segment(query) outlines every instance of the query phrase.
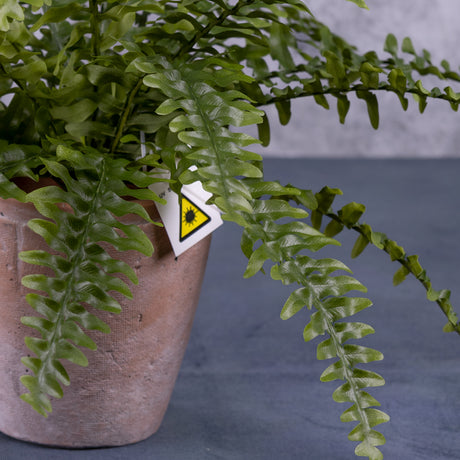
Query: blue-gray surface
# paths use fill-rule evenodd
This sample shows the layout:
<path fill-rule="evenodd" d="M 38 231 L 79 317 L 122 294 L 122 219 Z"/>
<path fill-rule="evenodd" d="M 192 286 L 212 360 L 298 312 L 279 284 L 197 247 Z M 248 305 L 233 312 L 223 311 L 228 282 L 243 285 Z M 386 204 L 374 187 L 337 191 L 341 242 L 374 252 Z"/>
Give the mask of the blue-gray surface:
<path fill-rule="evenodd" d="M 226 224 L 215 233 L 199 307 L 190 342 L 165 420 L 157 434 L 142 442 L 126 447 L 67 451 L 19 442 L 0 434 L 0 460 L 33 459 L 151 459 L 159 460 L 270 459 L 348 460 L 354 458 L 353 444 L 346 439 L 352 425 L 340 423 L 339 416 L 345 407 L 332 401 L 331 395 L 338 383 L 321 384 L 318 378 L 328 363 L 315 361 L 315 344 L 303 342 L 302 332 L 308 316 L 301 314 L 287 321 L 279 320 L 279 312 L 289 291 L 261 274 L 248 281 L 242 278 L 244 259 L 238 250 L 239 230 Z M 379 349 L 385 354 L 385 360 L 371 367 L 386 378 L 386 386 L 372 391 L 393 419 L 379 428 L 388 439 L 382 450 L 387 460 L 450 460 L 460 458 L 460 337 L 442 332 L 445 319 L 437 306 L 426 300 L 422 286 L 412 278 L 396 288 L 392 288 L 392 274 L 398 267 L 377 249 L 368 248 L 358 260 L 350 260 L 349 253 L 355 235 L 339 237 L 344 246 L 323 253 L 336 256 L 351 266 L 356 277 L 368 286 L 374 306 L 359 315 L 359 320 L 372 324 L 377 332 L 362 341 L 365 345 Z M 366 222 L 395 239 L 410 253 L 418 253 L 436 288 L 451 288 L 454 306 L 460 304 L 459 268 L 460 242 L 459 184 L 460 160 L 266 160 L 266 176 L 318 191 L 325 184 L 342 188 L 345 196 L 340 202 L 358 201 L 367 205 Z"/>

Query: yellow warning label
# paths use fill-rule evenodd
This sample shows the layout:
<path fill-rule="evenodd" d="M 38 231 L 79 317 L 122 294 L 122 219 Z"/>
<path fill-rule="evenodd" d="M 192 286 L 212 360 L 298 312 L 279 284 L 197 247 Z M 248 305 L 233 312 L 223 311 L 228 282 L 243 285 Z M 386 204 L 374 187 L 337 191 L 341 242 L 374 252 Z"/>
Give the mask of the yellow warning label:
<path fill-rule="evenodd" d="M 180 201 L 180 216 L 181 214 L 180 223 L 180 241 L 184 240 L 208 223 L 211 219 L 208 215 L 195 204 L 188 198 L 183 195 Z"/>

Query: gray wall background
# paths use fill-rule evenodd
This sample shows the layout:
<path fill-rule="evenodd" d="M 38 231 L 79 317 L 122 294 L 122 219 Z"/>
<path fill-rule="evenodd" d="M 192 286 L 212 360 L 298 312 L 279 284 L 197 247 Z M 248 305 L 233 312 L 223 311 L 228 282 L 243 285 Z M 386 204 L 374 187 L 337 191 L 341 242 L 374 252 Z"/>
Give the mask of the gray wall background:
<path fill-rule="evenodd" d="M 344 126 L 339 123 L 334 101 L 330 99 L 331 109 L 327 111 L 308 98 L 293 103 L 293 119 L 287 127 L 279 126 L 276 111 L 268 110 L 272 130 L 271 143 L 268 148 L 258 148 L 258 152 L 266 156 L 297 157 L 419 157 L 423 158 L 460 157 L 460 111 L 455 113 L 447 102 L 431 100 L 423 115 L 419 114 L 417 104 L 409 97 L 409 109 L 404 113 L 396 96 L 392 94 L 379 94 L 380 126 L 377 132 L 370 126 L 364 101 L 351 97 L 351 107 Z M 364 10 L 345 0 L 304 0 L 315 16 L 364 52 L 374 48 L 384 57 L 383 46 L 386 35 L 390 32 L 394 33 L 400 42 L 406 36 L 410 36 L 418 52 L 425 48 L 431 52 L 433 62 L 438 65 L 445 57 L 450 63 L 452 68 L 458 71 L 460 63 L 460 36 L 459 32 L 460 0 L 366 0 L 371 11 Z M 435 86 L 442 88 L 449 85 L 459 92 L 460 88 L 451 83 L 435 82 Z"/>

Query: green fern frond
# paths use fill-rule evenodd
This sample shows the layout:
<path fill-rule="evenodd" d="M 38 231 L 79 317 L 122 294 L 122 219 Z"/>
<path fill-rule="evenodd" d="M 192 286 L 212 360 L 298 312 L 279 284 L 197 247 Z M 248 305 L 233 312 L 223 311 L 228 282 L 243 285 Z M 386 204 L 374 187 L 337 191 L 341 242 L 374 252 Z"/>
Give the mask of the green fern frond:
<path fill-rule="evenodd" d="M 135 250 L 150 256 L 153 251 L 152 243 L 136 225 L 122 223 L 114 217 L 134 213 L 151 222 L 146 210 L 139 204 L 122 198 L 128 196 L 149 195 L 149 199 L 159 201 L 152 191 L 127 188 L 126 181 L 141 188 L 153 182 L 152 178 L 137 167 L 130 167 L 128 160 L 111 158 L 91 150 L 82 152 L 60 145 L 57 149 L 56 160 L 42 159 L 49 173 L 63 184 L 62 188 L 55 186 L 40 188 L 28 194 L 27 198 L 46 219 L 31 219 L 29 227 L 44 238 L 53 253 L 41 250 L 24 251 L 19 256 L 24 262 L 49 268 L 54 272 L 54 277 L 38 274 L 24 276 L 22 281 L 25 286 L 43 294 L 33 293 L 27 294 L 27 300 L 40 316 L 23 318 L 22 323 L 39 331 L 41 337 L 27 337 L 26 344 L 36 357 L 22 359 L 23 363 L 35 374 L 23 376 L 20 380 L 30 392 L 20 396 L 38 412 L 45 416 L 52 410 L 48 396 L 59 398 L 63 395 L 61 384 L 68 385 L 70 381 L 61 360 L 65 359 L 81 366 L 86 366 L 88 361 L 79 346 L 94 350 L 96 345 L 81 328 L 109 333 L 110 329 L 105 323 L 87 311 L 84 305 L 88 304 L 99 310 L 117 313 L 121 310 L 120 303 L 108 292 L 115 291 L 131 299 L 132 295 L 127 283 L 111 274 L 122 274 L 136 284 L 137 278 L 133 270 L 125 263 L 111 257 L 99 243 L 109 243 L 118 251 Z"/>
<path fill-rule="evenodd" d="M 445 332 L 456 332 L 460 334 L 460 323 L 458 315 L 450 301 L 450 291 L 446 290 L 437 291 L 433 288 L 432 283 L 426 271 L 422 266 L 417 255 L 408 255 L 403 247 L 383 233 L 374 231 L 369 224 L 359 222 L 365 211 L 365 205 L 353 202 L 343 206 L 336 214 L 332 209 L 333 200 L 337 194 L 341 194 L 341 190 L 325 187 L 315 195 L 318 204 L 311 216 L 314 227 L 320 230 L 323 216 L 330 219 L 324 231 L 327 236 L 333 236 L 339 233 L 345 228 L 353 230 L 359 234 L 352 249 L 351 254 L 353 258 L 358 257 L 366 248 L 370 244 L 387 253 L 392 261 L 396 261 L 402 266 L 394 273 L 393 284 L 398 285 L 404 281 L 410 273 L 424 286 L 427 293 L 427 299 L 436 303 L 449 321 L 444 328 Z"/>
<path fill-rule="evenodd" d="M 416 52 L 409 37 L 404 38 L 401 47 L 393 34 L 388 35 L 383 50 L 390 54 L 390 58 L 379 57 L 376 52 L 360 53 L 357 48 L 332 32 L 322 23 L 298 10 L 292 10 L 281 27 L 277 29 L 279 43 L 284 45 L 282 56 L 298 56 L 296 60 L 278 57 L 270 53 L 270 46 L 251 43 L 252 52 L 257 55 L 257 59 L 248 58 L 246 62 L 256 80 L 247 93 L 256 100 L 258 105 L 275 104 L 282 125 L 289 120 L 289 105 L 294 98 L 313 97 L 318 104 L 327 109 L 331 106 L 327 98 L 335 98 L 340 121 L 344 124 L 350 105 L 349 94 L 353 93 L 366 104 L 370 122 L 376 130 L 379 125 L 379 110 L 377 94 L 382 91 L 395 93 L 405 111 L 410 101 L 407 96 L 411 95 L 418 104 L 421 113 L 426 109 L 428 99 L 441 99 L 450 103 L 453 110 L 458 110 L 460 95 L 447 82 L 460 82 L 460 74 L 454 71 L 446 60 L 442 61 L 440 67 L 434 64 L 428 51 Z M 427 90 L 422 83 L 423 77 L 428 75 L 435 76 L 443 85 L 443 91 L 436 87 Z M 269 56 L 279 62 L 279 69 L 273 70 L 262 66 L 260 56 Z M 247 48 L 238 57 L 242 60 Z M 296 30 L 296 35 L 290 34 L 290 30 Z M 283 86 L 278 85 L 278 81 L 283 81 Z"/>
<path fill-rule="evenodd" d="M 345 343 L 351 339 L 359 339 L 374 332 L 373 328 L 363 323 L 343 321 L 347 318 L 372 305 L 368 299 L 359 297 L 345 297 L 347 293 L 354 290 L 366 292 L 365 287 L 351 276 L 338 275 L 330 276 L 337 270 L 351 271 L 341 262 L 329 259 L 315 260 L 305 256 L 299 256 L 272 267 L 271 276 L 287 284 L 296 283 L 302 286 L 291 294 L 285 304 L 281 313 L 281 319 L 289 319 L 306 306 L 315 310 L 304 331 L 304 338 L 306 342 L 310 341 L 321 335 L 327 334 L 328 338 L 317 345 L 317 356 L 319 360 L 338 358 L 321 374 L 321 381 L 342 380 L 346 382 L 335 390 L 333 397 L 336 402 L 349 402 L 353 405 L 340 416 L 343 422 L 359 422 L 349 435 L 350 440 L 360 442 L 355 451 L 357 456 L 366 456 L 370 459 L 376 460 L 384 457 L 376 447 L 385 443 L 384 435 L 372 429 L 377 425 L 389 420 L 388 415 L 372 407 L 381 405 L 363 389 L 384 385 L 384 379 L 378 374 L 355 366 L 383 359 L 383 355 L 379 351 L 358 345 Z"/>
<path fill-rule="evenodd" d="M 137 64 L 139 70 L 150 73 L 144 78 L 145 84 L 162 91 L 166 99 L 156 112 L 165 116 L 177 111 L 177 116 L 170 123 L 170 127 L 176 134 L 181 146 L 176 145 L 176 153 L 185 165 L 179 179 L 183 182 L 201 181 L 204 187 L 214 195 L 212 201 L 220 207 L 226 219 L 234 221 L 243 227 L 242 249 L 249 259 L 245 275 L 249 277 L 262 270 L 267 260 L 272 262 L 271 276 L 285 284 L 299 283 L 300 287 L 291 294 L 282 312 L 282 318 L 290 317 L 306 305 L 317 309 L 312 318 L 312 326 L 306 326 L 305 339 L 328 333 L 330 338 L 318 346 L 318 359 L 338 357 L 337 371 L 334 375 L 330 370 L 322 377 L 326 380 L 341 378 L 346 382 L 335 393 L 336 400 L 352 402 L 352 407 L 343 417 L 360 422 L 349 437 L 361 442 L 357 448 L 358 455 L 366 454 L 372 459 L 379 459 L 376 446 L 382 444 L 382 435 L 371 429 L 387 416 L 370 409 L 371 397 L 362 389 L 383 384 L 383 379 L 375 373 L 359 369 L 354 365 L 381 359 L 382 355 L 377 351 L 344 343 L 351 338 L 359 338 L 371 332 L 373 328 L 359 323 L 336 322 L 356 313 L 372 304 L 367 299 L 343 297 L 350 290 L 365 290 L 364 286 L 349 275 L 330 276 L 337 270 L 350 270 L 340 262 L 329 259 L 314 260 L 301 253 L 316 251 L 327 245 L 339 243 L 301 220 L 309 215 L 303 208 L 291 206 L 289 197 L 294 197 L 301 204 L 318 205 L 316 198 L 310 193 L 291 186 L 284 187 L 275 182 L 264 182 L 258 165 L 259 157 L 242 149 L 255 140 L 228 130 L 228 125 L 240 126 L 261 121 L 260 113 L 246 102 L 249 98 L 242 93 L 229 89 L 216 89 L 208 84 L 212 79 L 211 71 L 217 62 L 211 58 L 185 68 L 167 63 L 141 62 Z M 248 81 L 239 68 L 218 64 L 227 71 L 232 70 L 234 82 Z M 198 168 L 194 172 L 186 170 L 190 158 Z M 340 192 L 330 188 L 331 194 Z"/>
<path fill-rule="evenodd" d="M 253 163 L 261 160 L 260 156 L 243 149 L 248 145 L 258 141 L 247 135 L 231 131 L 227 125 L 243 126 L 260 122 L 262 118 L 262 112 L 251 105 L 243 93 L 231 89 L 221 91 L 215 88 L 213 72 L 216 68 L 228 72 L 229 81 L 247 81 L 248 77 L 241 71 L 241 66 L 228 65 L 223 61 L 210 58 L 187 66 L 173 66 L 167 62 L 155 63 L 138 63 L 139 70 L 151 72 L 143 79 L 147 86 L 159 89 L 169 98 L 157 108 L 157 113 L 166 116 L 177 110 L 178 114 L 169 124 L 171 130 L 176 133 L 178 138 L 189 149 L 178 167 L 183 171 L 180 178 L 182 183 L 190 183 L 200 179 L 205 189 L 217 196 L 215 203 L 222 209 L 224 219 L 244 223 L 240 213 L 254 213 L 250 203 L 251 193 L 237 177 L 241 176 L 259 178 L 263 175 L 260 169 Z M 192 161 L 199 167 L 195 172 L 187 170 Z"/>

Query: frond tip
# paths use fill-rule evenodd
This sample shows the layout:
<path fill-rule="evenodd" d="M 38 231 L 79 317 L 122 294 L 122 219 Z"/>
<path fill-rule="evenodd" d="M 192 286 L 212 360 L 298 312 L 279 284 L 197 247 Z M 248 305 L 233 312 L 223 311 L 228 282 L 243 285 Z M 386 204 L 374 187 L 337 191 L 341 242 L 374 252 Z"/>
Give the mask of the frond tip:
<path fill-rule="evenodd" d="M 308 342 L 322 335 L 328 335 L 317 347 L 317 358 L 321 360 L 337 358 L 335 362 L 328 366 L 319 379 L 324 382 L 339 380 L 345 381 L 333 392 L 333 399 L 340 403 L 352 403 L 351 407 L 344 411 L 341 417 L 341 422 L 359 422 L 349 435 L 350 440 L 360 442 L 355 451 L 356 455 L 367 457 L 372 460 L 379 460 L 384 457 L 377 447 L 385 443 L 384 436 L 372 428 L 389 420 L 388 415 L 374 407 L 380 405 L 378 401 L 363 389 L 385 385 L 384 379 L 377 373 L 356 367 L 357 365 L 382 360 L 384 355 L 376 350 L 353 343 L 346 343 L 350 340 L 360 339 L 375 332 L 372 326 L 359 322 L 347 322 L 346 318 L 354 315 L 373 304 L 370 300 L 362 297 L 352 297 L 344 295 L 354 290 L 366 292 L 365 287 L 351 276 L 338 275 L 330 276 L 335 270 L 350 271 L 345 265 L 332 259 L 324 259 L 315 261 L 303 255 L 278 265 L 272 272 L 272 276 L 283 281 L 283 283 L 296 282 L 302 286 L 291 294 L 282 310 L 281 317 L 286 320 L 306 306 L 314 309 L 309 321 L 304 330 L 304 340 Z"/>

